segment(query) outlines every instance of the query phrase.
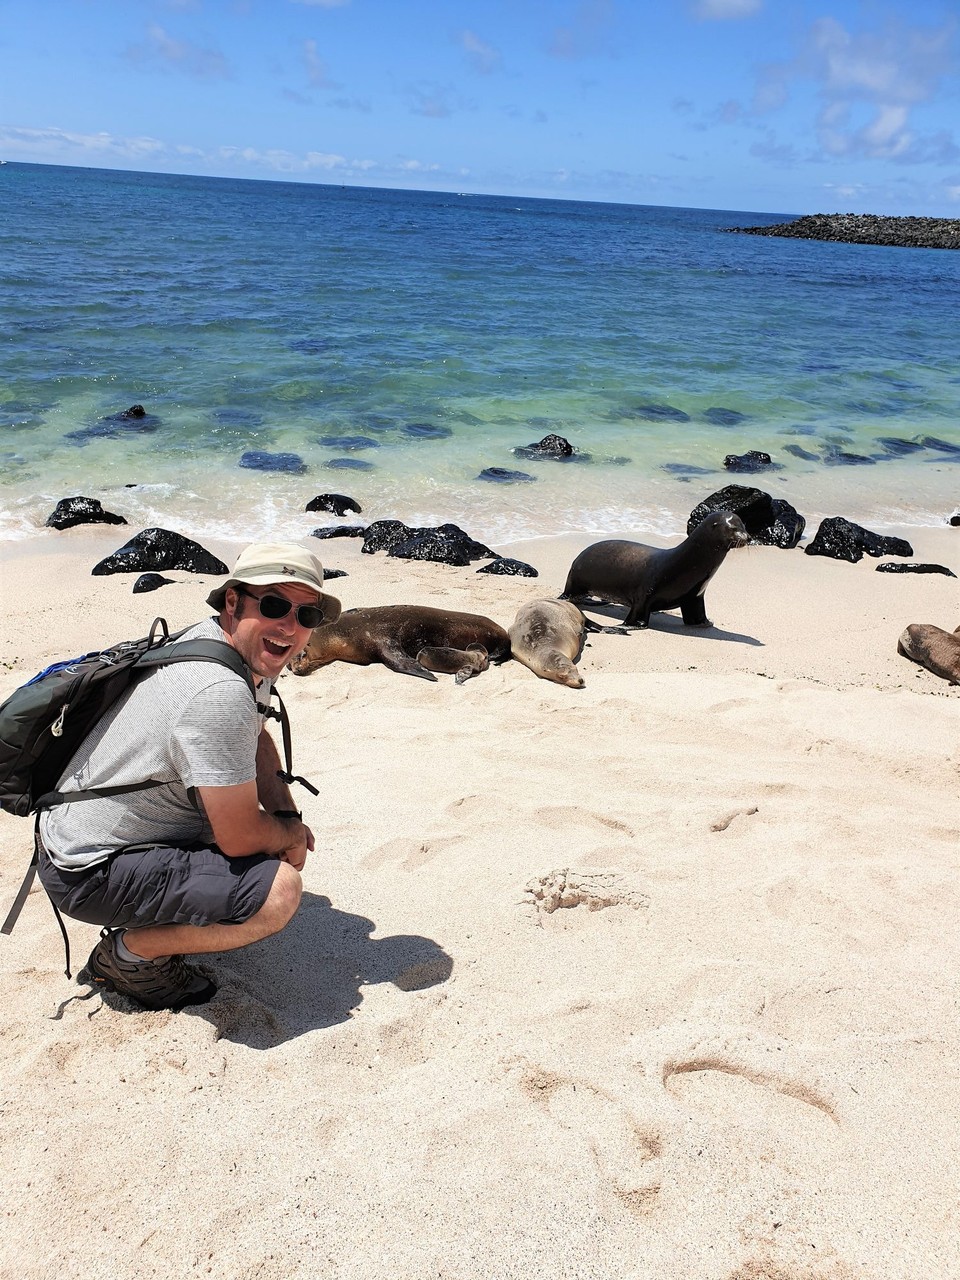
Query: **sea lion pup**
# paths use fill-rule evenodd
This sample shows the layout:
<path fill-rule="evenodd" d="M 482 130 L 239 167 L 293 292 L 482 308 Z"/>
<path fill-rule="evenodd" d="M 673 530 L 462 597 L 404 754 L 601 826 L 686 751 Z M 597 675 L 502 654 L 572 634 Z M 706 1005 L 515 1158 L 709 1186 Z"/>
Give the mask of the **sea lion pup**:
<path fill-rule="evenodd" d="M 898 641 L 898 653 L 925 667 L 934 674 L 954 684 L 960 683 L 960 626 L 952 634 L 932 624 L 909 624 Z"/>
<path fill-rule="evenodd" d="M 705 610 L 704 593 L 707 584 L 722 563 L 728 551 L 747 544 L 749 536 L 742 521 L 733 512 L 713 511 L 675 548 L 659 549 L 628 540 L 606 540 L 589 546 L 575 558 L 571 566 L 560 600 L 578 600 L 590 595 L 629 606 L 623 626 L 647 628 L 651 612 L 680 608 L 686 626 L 711 626 Z"/>
<path fill-rule="evenodd" d="M 416 659 L 424 649 L 431 664 L 437 663 L 434 669 L 474 674 L 483 669 L 474 648 L 482 648 L 484 660 L 500 663 L 510 657 L 510 643 L 506 630 L 484 616 L 408 604 L 396 605 L 353 609 L 342 613 L 336 622 L 316 628 L 303 652 L 290 661 L 289 667 L 297 675 L 308 675 L 319 667 L 338 661 L 366 665 L 378 662 L 397 672 L 432 680 L 437 677 Z"/>
<path fill-rule="evenodd" d="M 571 688 L 584 688 L 585 682 L 574 664 L 581 654 L 587 627 L 586 620 L 578 607 L 568 601 L 544 599 L 530 602 L 521 607 L 509 631 L 512 656 L 533 671 L 537 676 Z"/>

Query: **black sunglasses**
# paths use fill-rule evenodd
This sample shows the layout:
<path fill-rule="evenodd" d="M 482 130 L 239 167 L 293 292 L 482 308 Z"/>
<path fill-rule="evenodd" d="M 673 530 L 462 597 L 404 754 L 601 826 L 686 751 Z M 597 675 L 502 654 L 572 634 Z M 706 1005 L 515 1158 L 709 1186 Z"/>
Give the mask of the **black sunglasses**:
<path fill-rule="evenodd" d="M 324 611 L 322 605 L 303 605 L 295 606 L 291 601 L 277 595 L 269 594 L 258 596 L 235 583 L 233 585 L 238 594 L 257 600 L 261 616 L 273 620 L 283 618 L 295 607 L 296 617 L 299 626 L 312 629 L 320 625 L 324 618 Z"/>

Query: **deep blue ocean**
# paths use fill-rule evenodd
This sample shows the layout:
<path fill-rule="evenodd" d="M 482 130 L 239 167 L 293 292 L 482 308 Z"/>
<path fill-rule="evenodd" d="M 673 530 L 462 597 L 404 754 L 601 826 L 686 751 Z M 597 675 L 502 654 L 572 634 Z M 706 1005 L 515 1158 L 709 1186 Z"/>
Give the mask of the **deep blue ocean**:
<path fill-rule="evenodd" d="M 454 520 L 487 542 L 572 531 L 677 533 L 696 502 L 735 477 L 722 469 L 725 454 L 766 450 L 780 467 L 759 482 L 808 516 L 842 514 L 873 524 L 940 524 L 960 500 L 960 254 L 732 235 L 729 227 L 782 221 L 774 215 L 201 178 L 10 163 L 0 166 L 0 538 L 35 536 L 59 497 L 85 493 L 126 516 L 132 525 L 163 524 L 195 537 L 296 537 L 333 518 L 304 515 L 305 502 L 322 491 L 351 494 L 369 519 L 396 517 L 413 524 Z M 581 455 L 569 462 L 518 458 L 512 451 L 550 433 L 565 436 Z M 488 467 L 524 472 L 534 479 L 504 484 L 478 478 Z M 252 455 L 288 455 L 280 472 L 240 465 Z M 146 418 L 112 418 L 135 403 L 144 406 Z"/>

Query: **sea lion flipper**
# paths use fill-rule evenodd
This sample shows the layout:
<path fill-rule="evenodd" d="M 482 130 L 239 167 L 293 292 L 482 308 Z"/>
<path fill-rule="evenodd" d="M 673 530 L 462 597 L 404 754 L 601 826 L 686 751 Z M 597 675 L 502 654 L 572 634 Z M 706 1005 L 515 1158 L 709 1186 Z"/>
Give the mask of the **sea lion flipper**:
<path fill-rule="evenodd" d="M 482 645 L 471 645 L 465 650 L 442 646 L 427 646 L 418 651 L 417 662 L 429 670 L 454 675 L 459 684 L 487 669 L 489 665 L 487 651 Z"/>
<path fill-rule="evenodd" d="M 380 659 L 384 665 L 390 669 L 402 674 L 406 674 L 436 682 L 436 677 L 416 660 L 412 658 L 400 649 L 385 649 Z"/>

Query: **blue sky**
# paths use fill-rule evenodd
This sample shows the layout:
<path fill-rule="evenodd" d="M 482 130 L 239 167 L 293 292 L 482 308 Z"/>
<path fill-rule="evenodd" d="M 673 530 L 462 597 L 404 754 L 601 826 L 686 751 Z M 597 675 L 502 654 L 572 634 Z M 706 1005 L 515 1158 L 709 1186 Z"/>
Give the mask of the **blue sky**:
<path fill-rule="evenodd" d="M 960 4 L 947 0 L 462 0 L 0 0 L 0 159 L 114 168 L 796 213 L 837 210 L 960 216 Z"/>

